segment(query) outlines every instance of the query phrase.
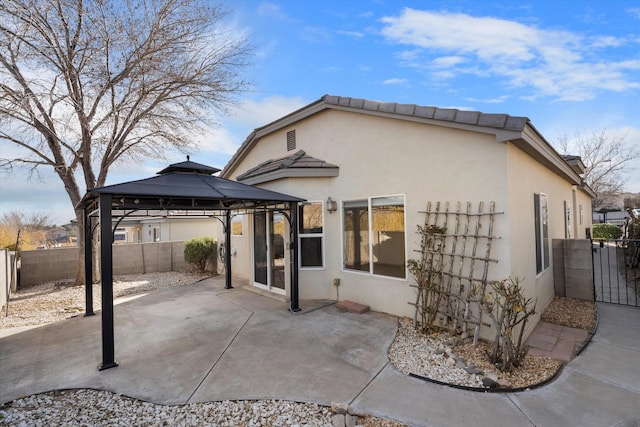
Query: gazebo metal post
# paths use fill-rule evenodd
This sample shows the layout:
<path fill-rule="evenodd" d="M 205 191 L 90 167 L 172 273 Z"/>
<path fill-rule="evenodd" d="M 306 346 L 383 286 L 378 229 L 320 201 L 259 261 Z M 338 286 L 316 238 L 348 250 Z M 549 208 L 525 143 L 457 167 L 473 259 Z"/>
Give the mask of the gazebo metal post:
<path fill-rule="evenodd" d="M 290 202 L 291 216 L 291 221 L 290 225 L 293 231 L 292 236 L 292 241 L 290 244 L 292 248 L 293 266 L 293 279 L 291 289 L 291 293 L 290 310 L 293 312 L 297 312 L 301 310 L 299 306 L 298 281 L 299 281 L 298 262 L 298 238 L 299 234 L 298 225 L 298 202 Z"/>
<path fill-rule="evenodd" d="M 226 221 L 225 230 L 225 271 L 226 275 L 225 280 L 225 289 L 232 289 L 232 276 L 231 253 L 231 211 L 227 209 L 226 214 L 225 223 Z"/>
<path fill-rule="evenodd" d="M 112 245 L 113 241 L 112 220 L 112 196 L 109 194 L 100 194 L 99 199 L 100 237 L 100 250 L 101 255 L 100 259 L 101 281 L 102 309 L 102 338 L 103 360 L 98 370 L 103 370 L 119 366 L 115 360 L 114 337 L 114 327 L 113 286 Z"/>
<path fill-rule="evenodd" d="M 93 278 L 92 263 L 93 265 L 92 252 L 92 234 L 91 219 L 87 208 L 83 208 L 83 218 L 84 234 L 83 238 L 84 242 L 84 266 L 85 296 L 85 316 L 91 316 L 95 314 L 93 310 L 93 287 L 92 289 Z"/>

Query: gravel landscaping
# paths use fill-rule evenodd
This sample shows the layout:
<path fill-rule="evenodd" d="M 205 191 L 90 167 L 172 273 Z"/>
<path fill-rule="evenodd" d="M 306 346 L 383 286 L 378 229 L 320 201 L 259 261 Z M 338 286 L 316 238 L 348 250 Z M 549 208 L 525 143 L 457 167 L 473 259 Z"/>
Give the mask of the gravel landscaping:
<path fill-rule="evenodd" d="M 317 405 L 282 401 L 229 401 L 173 406 L 151 404 L 104 391 L 88 390 L 71 390 L 45 393 L 19 399 L 0 408 L 0 425 L 30 426 L 35 425 L 85 426 L 140 425 L 301 426 L 323 426 L 342 425 L 346 418 L 330 408 Z M 524 388 L 543 382 L 555 375 L 561 363 L 549 358 L 527 355 L 522 366 L 508 374 L 501 373 L 489 363 L 485 355 L 489 350 L 489 343 L 481 342 L 477 348 L 467 342 L 457 342 L 445 333 L 426 336 L 415 331 L 409 319 L 399 319 L 397 335 L 388 352 L 391 363 L 404 374 L 414 374 L 444 383 L 477 389 L 485 389 L 488 378 L 506 388 Z M 51 282 L 21 290 L 11 297 L 7 318 L 3 309 L 0 319 L 0 329 L 51 323 L 82 314 L 84 310 L 84 287 L 65 282 Z M 116 277 L 114 281 L 114 297 L 118 297 L 191 284 L 207 277 L 199 274 L 170 272 Z M 542 320 L 593 331 L 596 320 L 595 304 L 563 298 L 556 298 L 543 313 Z M 372 417 L 357 417 L 357 425 L 385 427 L 397 427 L 403 424 Z M 100 309 L 100 288 L 98 284 L 94 288 L 94 310 Z"/>
<path fill-rule="evenodd" d="M 486 355 L 492 351 L 489 342 L 479 341 L 477 348 L 467 340 L 461 342 L 444 333 L 436 333 L 429 335 L 421 334 L 414 329 L 411 319 L 399 319 L 398 333 L 389 350 L 389 359 L 396 368 L 407 375 L 414 374 L 439 382 L 477 389 L 489 388 L 486 384 L 496 385 L 505 389 L 524 389 L 549 381 L 558 371 L 562 362 L 551 358 L 535 356 L 527 354 L 521 366 L 508 373 L 501 372 L 490 363 Z M 585 330 L 591 332 L 595 331 L 597 320 L 597 309 L 595 303 L 557 296 L 548 306 L 543 313 L 541 319 L 547 322 Z"/>

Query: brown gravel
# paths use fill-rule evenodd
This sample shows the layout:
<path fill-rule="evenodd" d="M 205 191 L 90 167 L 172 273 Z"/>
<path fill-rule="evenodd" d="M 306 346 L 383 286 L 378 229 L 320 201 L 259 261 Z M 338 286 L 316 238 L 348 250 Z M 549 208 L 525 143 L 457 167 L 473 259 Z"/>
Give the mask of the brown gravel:
<path fill-rule="evenodd" d="M 527 354 L 521 366 L 508 373 L 504 373 L 490 363 L 487 356 L 491 352 L 492 344 L 481 340 L 476 348 L 470 342 L 461 342 L 454 346 L 452 353 L 463 359 L 467 363 L 471 362 L 477 368 L 485 372 L 491 372 L 498 376 L 501 387 L 514 389 L 530 387 L 544 382 L 550 379 L 556 374 L 562 363 L 551 358 L 535 356 Z M 597 320 L 597 306 L 592 302 L 584 301 L 563 297 L 556 297 L 543 312 L 541 319 L 547 322 L 585 330 L 591 332 L 595 331 Z M 421 359 L 417 364 L 432 364 L 435 354 L 425 354 L 424 348 L 430 349 L 430 346 L 425 346 L 420 354 L 408 356 L 409 351 L 403 347 L 398 356 L 395 352 L 390 351 L 390 357 L 395 366 L 402 371 L 407 371 L 394 359 L 408 357 Z M 412 340 L 441 340 L 440 334 L 434 334 L 427 336 L 420 334 Z M 402 331 L 404 324 L 400 321 L 399 333 Z M 432 343 L 431 348 L 436 348 L 439 346 Z M 425 376 L 432 378 L 431 374 Z"/>
<path fill-rule="evenodd" d="M 522 365 L 507 373 L 501 371 L 490 363 L 487 356 L 491 351 L 492 345 L 485 341 L 479 341 L 478 346 L 474 347 L 472 343 L 464 343 L 457 346 L 453 349 L 454 353 L 468 362 L 473 362 L 477 368 L 487 372 L 492 372 L 498 375 L 499 382 L 503 388 L 524 388 L 539 384 L 549 379 L 556 373 L 562 363 L 551 358 L 534 356 L 527 354 L 524 359 Z"/>
<path fill-rule="evenodd" d="M 496 372 L 505 384 L 512 388 L 527 387 L 545 381 L 555 374 L 561 363 L 550 358 L 525 355 L 524 364 L 510 373 L 501 373 L 492 366 L 485 355 L 492 350 L 489 343 L 481 341 L 476 349 L 470 344 L 463 344 L 455 346 L 454 353 L 468 361 L 472 361 L 480 369 Z M 597 305 L 593 302 L 585 301 L 564 297 L 556 297 L 547 307 L 541 316 L 542 320 L 551 323 L 586 330 L 590 332 L 595 331 L 597 320 Z"/>
<path fill-rule="evenodd" d="M 578 328 L 592 332 L 595 331 L 597 320 L 597 308 L 596 303 L 564 297 L 556 297 L 548 306 L 542 314 L 542 320 L 547 322 L 574 328 Z"/>

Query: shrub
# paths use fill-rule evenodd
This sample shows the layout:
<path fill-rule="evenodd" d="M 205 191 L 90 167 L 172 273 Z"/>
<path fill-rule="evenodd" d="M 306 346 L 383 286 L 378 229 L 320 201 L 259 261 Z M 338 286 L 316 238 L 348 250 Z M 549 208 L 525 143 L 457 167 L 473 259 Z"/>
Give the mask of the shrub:
<path fill-rule="evenodd" d="M 193 265 L 201 272 L 205 272 L 208 262 L 214 255 L 216 251 L 216 241 L 209 237 L 203 237 L 199 238 L 195 238 L 185 242 L 184 253 L 184 257 L 185 261 Z"/>
<path fill-rule="evenodd" d="M 509 277 L 508 279 L 497 282 L 490 283 L 489 286 L 473 287 L 471 298 L 481 305 L 492 321 L 496 333 L 491 354 L 488 355 L 490 362 L 504 372 L 510 372 L 521 365 L 527 353 L 527 348 L 523 343 L 523 335 L 528 318 L 535 314 L 535 308 L 536 302 L 530 298 L 525 298 L 524 289 L 521 285 L 522 279 Z M 516 335 L 517 327 L 520 328 Z"/>
<path fill-rule="evenodd" d="M 623 233 L 620 227 L 610 224 L 594 224 L 593 227 L 593 235 L 592 233 L 594 239 L 619 239 Z"/>

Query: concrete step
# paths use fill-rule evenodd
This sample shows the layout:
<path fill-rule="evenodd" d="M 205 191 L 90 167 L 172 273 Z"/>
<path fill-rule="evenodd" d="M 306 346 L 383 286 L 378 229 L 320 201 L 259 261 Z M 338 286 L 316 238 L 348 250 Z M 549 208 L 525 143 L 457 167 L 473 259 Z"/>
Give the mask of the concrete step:
<path fill-rule="evenodd" d="M 351 312 L 358 314 L 362 314 L 371 310 L 369 306 L 346 300 L 336 303 L 336 308 L 342 311 L 346 311 Z"/>

